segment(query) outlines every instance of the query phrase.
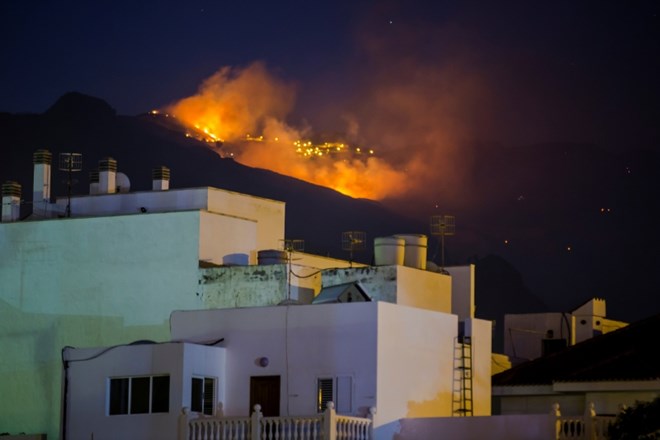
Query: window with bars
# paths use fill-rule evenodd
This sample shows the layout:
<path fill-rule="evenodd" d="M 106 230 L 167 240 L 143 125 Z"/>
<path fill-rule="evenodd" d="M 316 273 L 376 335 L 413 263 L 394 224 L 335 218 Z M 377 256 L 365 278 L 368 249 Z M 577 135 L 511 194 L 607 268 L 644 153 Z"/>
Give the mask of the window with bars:
<path fill-rule="evenodd" d="M 146 376 L 128 377 L 110 378 L 109 385 L 108 414 L 113 415 L 142 414 L 149 413 L 169 413 L 170 375 L 160 375 L 158 376 Z"/>
<path fill-rule="evenodd" d="M 208 377 L 192 377 L 191 398 L 191 403 L 190 405 L 191 411 L 202 413 L 206 415 L 213 415 L 215 399 L 216 379 Z"/>
<path fill-rule="evenodd" d="M 331 401 L 335 404 L 335 409 L 338 414 L 350 414 L 352 411 L 352 376 L 337 376 L 335 377 L 326 377 L 317 379 L 317 412 L 321 412 L 325 411 L 328 402 Z"/>

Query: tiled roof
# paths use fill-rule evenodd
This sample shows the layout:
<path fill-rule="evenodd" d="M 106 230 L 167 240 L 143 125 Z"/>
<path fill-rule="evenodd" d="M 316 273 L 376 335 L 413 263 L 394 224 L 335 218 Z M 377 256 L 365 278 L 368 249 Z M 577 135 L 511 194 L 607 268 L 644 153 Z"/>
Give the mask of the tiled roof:
<path fill-rule="evenodd" d="M 660 313 L 612 332 L 592 338 L 558 352 L 527 362 L 492 376 L 492 386 L 533 385 L 544 385 L 560 382 L 623 381 L 632 380 L 648 380 L 660 378 L 660 358 L 656 352 L 660 344 Z"/>

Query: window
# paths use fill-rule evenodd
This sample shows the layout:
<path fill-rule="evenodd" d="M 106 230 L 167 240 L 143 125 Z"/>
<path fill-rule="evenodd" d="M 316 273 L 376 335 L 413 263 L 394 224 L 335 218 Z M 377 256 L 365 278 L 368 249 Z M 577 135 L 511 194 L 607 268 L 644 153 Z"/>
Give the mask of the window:
<path fill-rule="evenodd" d="M 319 378 L 317 381 L 317 412 L 321 412 L 325 411 L 328 402 L 331 401 L 335 404 L 335 411 L 340 414 L 350 414 L 352 411 L 352 376 L 338 376 L 334 377 Z"/>
<path fill-rule="evenodd" d="M 192 377 L 191 398 L 191 402 L 190 407 L 192 411 L 202 413 L 208 415 L 213 415 L 215 399 L 215 385 L 216 381 L 215 378 L 203 377 Z"/>
<path fill-rule="evenodd" d="M 152 413 L 165 413 L 169 412 L 169 391 L 170 379 L 169 375 L 161 375 L 159 376 L 145 376 L 133 377 L 111 378 L 109 384 L 109 406 L 108 411 L 109 415 L 141 414 Z"/>

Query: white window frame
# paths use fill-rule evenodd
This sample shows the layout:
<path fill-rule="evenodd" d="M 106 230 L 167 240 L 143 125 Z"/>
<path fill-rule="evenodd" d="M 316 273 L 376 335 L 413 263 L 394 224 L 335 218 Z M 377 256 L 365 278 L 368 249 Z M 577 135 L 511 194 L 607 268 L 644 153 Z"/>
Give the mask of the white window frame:
<path fill-rule="evenodd" d="M 153 375 L 119 376 L 113 377 L 108 377 L 107 381 L 106 404 L 106 415 L 111 416 L 131 415 L 150 414 L 162 414 L 169 413 L 170 408 L 171 378 L 169 374 L 155 374 Z M 133 379 L 149 378 L 148 405 L 148 412 L 133 413 L 131 412 L 133 393 Z M 128 380 L 128 391 L 126 412 L 111 413 L 112 395 L 112 387 L 111 385 L 113 380 L 124 380 Z M 154 378 L 159 378 L 162 377 L 167 377 L 169 380 L 167 392 L 167 411 L 153 411 L 154 385 Z"/>
<path fill-rule="evenodd" d="M 204 375 L 192 375 L 190 383 L 191 384 L 190 393 L 190 410 L 197 413 L 201 414 L 210 415 L 215 415 L 216 409 L 216 404 L 218 392 L 218 378 L 216 377 Z M 196 379 L 202 381 L 202 394 L 201 411 L 195 411 L 193 403 L 193 381 Z M 208 381 L 212 382 L 212 395 L 210 401 L 210 411 L 207 411 L 205 407 L 206 402 L 205 395 L 206 385 Z"/>

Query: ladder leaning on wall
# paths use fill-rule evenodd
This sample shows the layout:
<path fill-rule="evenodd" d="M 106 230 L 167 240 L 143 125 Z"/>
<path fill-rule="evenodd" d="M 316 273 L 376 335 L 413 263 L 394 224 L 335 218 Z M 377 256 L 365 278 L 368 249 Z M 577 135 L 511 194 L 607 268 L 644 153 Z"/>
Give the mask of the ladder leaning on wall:
<path fill-rule="evenodd" d="M 473 414 L 472 350 L 471 336 L 460 336 L 455 339 L 454 348 L 453 390 L 452 391 L 452 414 L 455 416 L 472 416 Z"/>

